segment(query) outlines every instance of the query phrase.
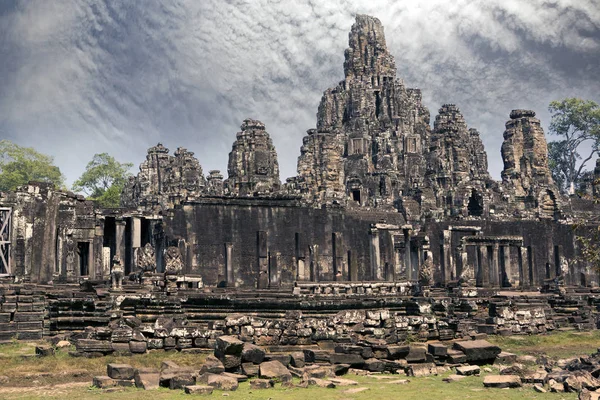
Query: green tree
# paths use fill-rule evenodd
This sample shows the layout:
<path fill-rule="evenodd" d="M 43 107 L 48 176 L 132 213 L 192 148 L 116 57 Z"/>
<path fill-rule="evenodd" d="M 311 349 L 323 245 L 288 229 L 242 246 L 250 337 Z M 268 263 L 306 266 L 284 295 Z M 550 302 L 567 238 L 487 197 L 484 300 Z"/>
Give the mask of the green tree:
<path fill-rule="evenodd" d="M 550 167 L 555 181 L 563 191 L 567 191 L 579 184 L 586 165 L 595 155 L 599 154 L 600 144 L 600 106 L 593 101 L 574 98 L 568 98 L 561 101 L 552 101 L 548 107 L 552 117 L 550 126 L 549 133 L 560 137 L 560 140 L 548 143 Z M 580 152 L 585 151 L 585 156 L 581 156 Z"/>
<path fill-rule="evenodd" d="M 64 177 L 58 167 L 53 164 L 53 157 L 38 152 L 32 148 L 17 145 L 8 140 L 0 140 L 0 191 L 10 191 L 31 181 L 38 181 L 52 183 L 58 187 L 64 187 Z"/>
<path fill-rule="evenodd" d="M 110 208 L 119 206 L 121 193 L 127 180 L 130 175 L 129 170 L 133 165 L 132 163 L 121 163 L 117 161 L 111 156 L 105 153 L 95 154 L 92 160 L 87 164 L 86 169 L 79 179 L 74 182 L 73 187 L 74 191 L 85 193 L 90 199 L 95 200 L 102 206 Z"/>

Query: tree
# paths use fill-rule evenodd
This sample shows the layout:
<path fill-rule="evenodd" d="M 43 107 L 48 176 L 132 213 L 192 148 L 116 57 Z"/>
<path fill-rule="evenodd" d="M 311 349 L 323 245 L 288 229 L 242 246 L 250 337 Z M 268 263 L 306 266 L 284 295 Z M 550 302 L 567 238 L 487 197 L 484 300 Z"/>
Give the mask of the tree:
<path fill-rule="evenodd" d="M 548 107 L 552 117 L 549 132 L 563 139 L 548 143 L 549 161 L 554 180 L 561 189 L 566 192 L 578 184 L 585 170 L 586 163 L 599 153 L 600 147 L 600 106 L 593 101 L 574 98 L 568 98 L 561 101 L 552 101 Z M 583 158 L 579 152 L 584 150 L 587 155 Z M 584 143 L 591 148 L 582 150 Z"/>
<path fill-rule="evenodd" d="M 0 140 L 0 191 L 10 191 L 31 181 L 38 181 L 51 183 L 59 187 L 64 187 L 64 177 L 58 167 L 53 164 L 53 157 L 38 152 L 32 148 L 17 145 L 8 140 Z"/>
<path fill-rule="evenodd" d="M 101 206 L 110 208 L 119 206 L 121 193 L 128 178 L 131 175 L 128 170 L 134 165 L 131 163 L 121 163 L 117 161 L 111 156 L 106 153 L 95 154 L 92 160 L 87 164 L 86 169 L 79 179 L 74 182 L 73 186 L 73 190 L 79 192 L 83 192 L 87 195 L 89 199 L 97 201 Z"/>

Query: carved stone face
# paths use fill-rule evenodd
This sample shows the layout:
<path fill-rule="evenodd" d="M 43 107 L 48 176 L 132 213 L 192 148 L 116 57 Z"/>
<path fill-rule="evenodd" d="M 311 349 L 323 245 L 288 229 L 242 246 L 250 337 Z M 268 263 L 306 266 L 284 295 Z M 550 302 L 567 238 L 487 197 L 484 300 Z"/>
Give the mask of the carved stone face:
<path fill-rule="evenodd" d="M 256 151 L 255 154 L 255 173 L 258 175 L 268 175 L 269 173 L 269 154 L 265 151 Z"/>

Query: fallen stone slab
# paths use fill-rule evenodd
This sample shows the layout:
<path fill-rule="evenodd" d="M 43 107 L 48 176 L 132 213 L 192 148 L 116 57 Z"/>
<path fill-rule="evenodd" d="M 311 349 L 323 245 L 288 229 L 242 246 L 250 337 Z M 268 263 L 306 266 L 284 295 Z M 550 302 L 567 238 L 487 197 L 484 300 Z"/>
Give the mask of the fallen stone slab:
<path fill-rule="evenodd" d="M 362 368 L 365 363 L 365 361 L 361 355 L 357 354 L 334 353 L 329 356 L 329 362 L 332 364 L 348 364 L 354 368 Z"/>
<path fill-rule="evenodd" d="M 131 365 L 125 364 L 120 364 L 112 363 L 107 365 L 107 375 L 114 379 L 134 379 L 135 369 Z"/>
<path fill-rule="evenodd" d="M 198 383 L 210 386 L 216 389 L 228 391 L 232 391 L 237 390 L 239 384 L 237 379 L 229 376 L 207 373 L 198 377 Z"/>
<path fill-rule="evenodd" d="M 464 366 L 456 367 L 456 371 L 458 375 L 470 376 L 473 375 L 479 375 L 481 370 L 479 366 Z"/>
<path fill-rule="evenodd" d="M 183 373 L 182 374 L 178 374 L 172 377 L 169 381 L 169 388 L 172 390 L 182 389 L 186 386 L 192 386 L 196 384 L 196 379 L 193 373 Z"/>
<path fill-rule="evenodd" d="M 35 347 L 35 354 L 41 357 L 53 356 L 55 353 L 55 351 L 53 347 L 48 345 L 40 345 Z"/>
<path fill-rule="evenodd" d="M 372 359 L 365 360 L 363 368 L 368 371 L 373 372 L 384 372 L 385 370 L 385 366 L 386 366 L 385 362 L 375 358 L 370 358 Z"/>
<path fill-rule="evenodd" d="M 516 388 L 522 386 L 521 379 L 518 375 L 486 375 L 483 383 L 484 387 L 497 388 Z"/>
<path fill-rule="evenodd" d="M 534 391 L 538 392 L 539 393 L 545 393 L 548 391 L 540 384 L 535 384 L 533 387 Z"/>
<path fill-rule="evenodd" d="M 492 344 L 485 340 L 474 340 L 470 341 L 462 341 L 454 343 L 454 348 L 464 353 L 467 359 L 467 362 L 493 362 L 496 357 L 501 353 L 501 349 L 497 346 Z"/>
<path fill-rule="evenodd" d="M 593 392 L 584 389 L 579 393 L 578 400 L 600 400 L 600 392 L 595 391 Z"/>
<path fill-rule="evenodd" d="M 358 382 L 357 382 L 353 380 L 341 378 L 328 378 L 328 380 L 332 382 L 337 386 L 353 386 L 358 385 Z"/>
<path fill-rule="evenodd" d="M 147 390 L 151 390 L 158 389 L 160 385 L 160 371 L 153 369 L 137 369 L 134 374 L 134 378 L 135 386 L 142 389 Z"/>
<path fill-rule="evenodd" d="M 496 358 L 494 362 L 495 363 L 499 363 L 508 364 L 515 363 L 517 360 L 517 355 L 512 353 L 501 351 Z"/>
<path fill-rule="evenodd" d="M 468 377 L 466 375 L 462 375 L 452 374 L 447 377 L 443 378 L 443 381 L 447 383 L 450 383 L 459 381 L 464 379 Z"/>
<path fill-rule="evenodd" d="M 438 373 L 437 369 L 435 364 L 429 363 L 424 363 L 422 364 L 411 364 L 406 368 L 406 372 L 407 376 L 420 377 L 435 375 Z"/>
<path fill-rule="evenodd" d="M 216 340 L 216 345 L 215 354 L 218 358 L 222 358 L 222 356 L 228 355 L 241 356 L 242 350 L 243 352 L 244 343 L 236 337 L 232 336 L 219 336 Z"/>
<path fill-rule="evenodd" d="M 238 374 L 227 372 L 225 372 L 221 374 L 221 375 L 230 377 L 235 379 L 239 382 L 245 382 L 248 380 L 248 376 L 240 374 Z"/>
<path fill-rule="evenodd" d="M 242 363 L 242 366 L 241 364 L 243 374 L 244 374 L 249 377 L 254 377 L 259 375 L 259 365 L 254 364 L 250 362 L 246 363 Z"/>
<path fill-rule="evenodd" d="M 304 356 L 304 352 L 298 351 L 296 352 L 291 353 L 291 361 L 290 365 L 297 368 L 302 368 L 306 365 Z"/>
<path fill-rule="evenodd" d="M 259 364 L 263 362 L 265 358 L 266 352 L 260 347 L 250 343 L 244 343 L 242 349 L 241 356 L 242 362 L 251 362 L 255 364 Z"/>
<path fill-rule="evenodd" d="M 93 381 L 92 385 L 95 387 L 103 389 L 105 388 L 112 387 L 116 386 L 116 381 L 108 376 L 95 376 L 94 378 L 93 376 Z"/>
<path fill-rule="evenodd" d="M 201 367 L 199 372 L 200 374 L 207 373 L 212 373 L 219 374 L 224 372 L 225 368 L 222 362 L 216 357 L 211 355 L 206 357 L 204 363 Z"/>
<path fill-rule="evenodd" d="M 432 343 L 428 345 L 428 352 L 434 356 L 435 357 L 446 357 L 448 352 L 448 350 L 447 346 L 440 343 Z"/>
<path fill-rule="evenodd" d="M 307 381 L 309 386 L 310 385 L 315 386 L 323 388 L 334 388 L 336 387 L 335 383 L 329 380 L 322 379 L 318 378 L 309 378 Z"/>
<path fill-rule="evenodd" d="M 161 370 L 172 369 L 179 369 L 180 367 L 178 364 L 173 361 L 169 360 L 165 361 L 164 360 L 161 364 Z"/>
<path fill-rule="evenodd" d="M 281 362 L 277 361 L 268 361 L 260 364 L 259 371 L 259 377 L 265 379 L 271 379 L 277 382 L 288 382 L 292 380 L 292 376 L 290 372 Z"/>
<path fill-rule="evenodd" d="M 213 394 L 212 393 L 214 389 L 212 386 L 202 385 L 191 385 L 183 387 L 186 394 L 207 395 Z"/>
<path fill-rule="evenodd" d="M 273 380 L 267 379 L 254 379 L 250 381 L 250 387 L 253 389 L 268 389 L 274 387 L 274 383 Z"/>

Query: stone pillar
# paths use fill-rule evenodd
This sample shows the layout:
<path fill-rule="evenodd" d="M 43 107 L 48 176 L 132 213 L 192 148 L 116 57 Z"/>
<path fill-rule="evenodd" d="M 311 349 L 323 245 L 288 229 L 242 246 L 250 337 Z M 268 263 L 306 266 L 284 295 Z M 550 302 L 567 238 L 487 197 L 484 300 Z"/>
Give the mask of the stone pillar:
<path fill-rule="evenodd" d="M 372 227 L 370 231 L 370 250 L 371 272 L 371 280 L 383 280 L 383 275 L 381 266 L 381 262 L 379 240 L 379 233 L 377 228 Z"/>
<path fill-rule="evenodd" d="M 485 287 L 489 286 L 489 264 L 488 247 L 485 245 L 477 245 L 477 263 L 476 282 L 477 286 L 481 287 Z"/>
<path fill-rule="evenodd" d="M 338 232 L 334 232 L 332 235 L 333 276 L 333 281 L 340 281 L 344 280 L 344 273 L 343 262 L 344 258 L 343 253 L 343 248 L 342 235 Z"/>
<path fill-rule="evenodd" d="M 302 233 L 295 233 L 295 248 L 296 268 L 297 266 L 296 275 L 296 280 L 301 281 L 305 281 L 308 279 L 306 271 L 306 265 L 305 258 L 306 260 L 305 249 L 306 247 L 303 241 Z"/>
<path fill-rule="evenodd" d="M 124 269 L 125 269 L 125 250 L 126 246 L 125 239 L 125 235 L 126 221 L 120 217 L 115 220 L 115 255 L 118 255 L 120 259 Z"/>
<path fill-rule="evenodd" d="M 456 275 L 454 261 L 453 253 L 451 243 L 451 231 L 447 230 L 443 230 L 443 240 L 444 266 L 443 277 L 444 283 L 450 281 Z"/>
<path fill-rule="evenodd" d="M 527 266 L 528 255 L 526 247 L 519 247 L 519 275 L 521 284 L 521 288 L 522 287 L 530 286 L 531 284 L 528 271 Z"/>
<path fill-rule="evenodd" d="M 494 287 L 499 287 L 501 284 L 499 266 L 499 243 L 494 243 L 492 247 L 492 253 L 490 269 L 490 285 Z"/>
<path fill-rule="evenodd" d="M 309 246 L 310 258 L 310 280 L 313 282 L 319 282 L 319 245 L 314 244 Z"/>
<path fill-rule="evenodd" d="M 353 257 L 353 253 L 350 249 L 348 252 L 348 260 L 349 276 L 349 280 L 354 282 L 359 280 L 358 279 L 358 265 L 355 257 Z"/>
<path fill-rule="evenodd" d="M 278 252 L 270 253 L 269 262 L 269 287 L 271 288 L 275 287 L 279 287 L 280 283 L 279 278 L 279 273 L 280 253 Z"/>
<path fill-rule="evenodd" d="M 269 279 L 268 274 L 269 263 L 268 254 L 268 239 L 267 232 L 263 231 L 257 231 L 257 248 L 258 268 L 258 272 L 257 289 L 264 289 L 268 287 L 268 283 Z"/>
<path fill-rule="evenodd" d="M 411 255 L 410 234 L 410 230 L 404 228 L 404 239 L 405 237 L 404 246 L 404 262 L 405 268 L 407 272 L 407 276 L 409 281 L 414 281 L 418 280 L 418 274 L 413 269 Z"/>
<path fill-rule="evenodd" d="M 511 245 L 503 246 L 503 271 L 506 276 L 506 280 L 510 285 L 514 287 L 514 286 L 518 285 L 518 280 L 515 279 L 514 272 L 512 268 L 511 257 Z"/>
<path fill-rule="evenodd" d="M 108 279 L 109 275 L 105 275 L 104 268 L 103 235 L 104 228 L 102 224 L 98 224 L 95 228 L 93 243 L 92 244 L 94 256 L 93 259 L 93 263 L 89 265 L 92 271 L 91 274 L 94 279 Z M 109 260 L 110 258 L 110 252 L 109 254 Z"/>
<path fill-rule="evenodd" d="M 111 251 L 110 247 L 103 247 L 102 250 L 102 275 L 104 279 L 110 279 L 111 263 Z"/>
<path fill-rule="evenodd" d="M 235 281 L 233 265 L 233 243 L 227 242 L 225 245 L 225 274 L 227 287 L 235 287 Z"/>

